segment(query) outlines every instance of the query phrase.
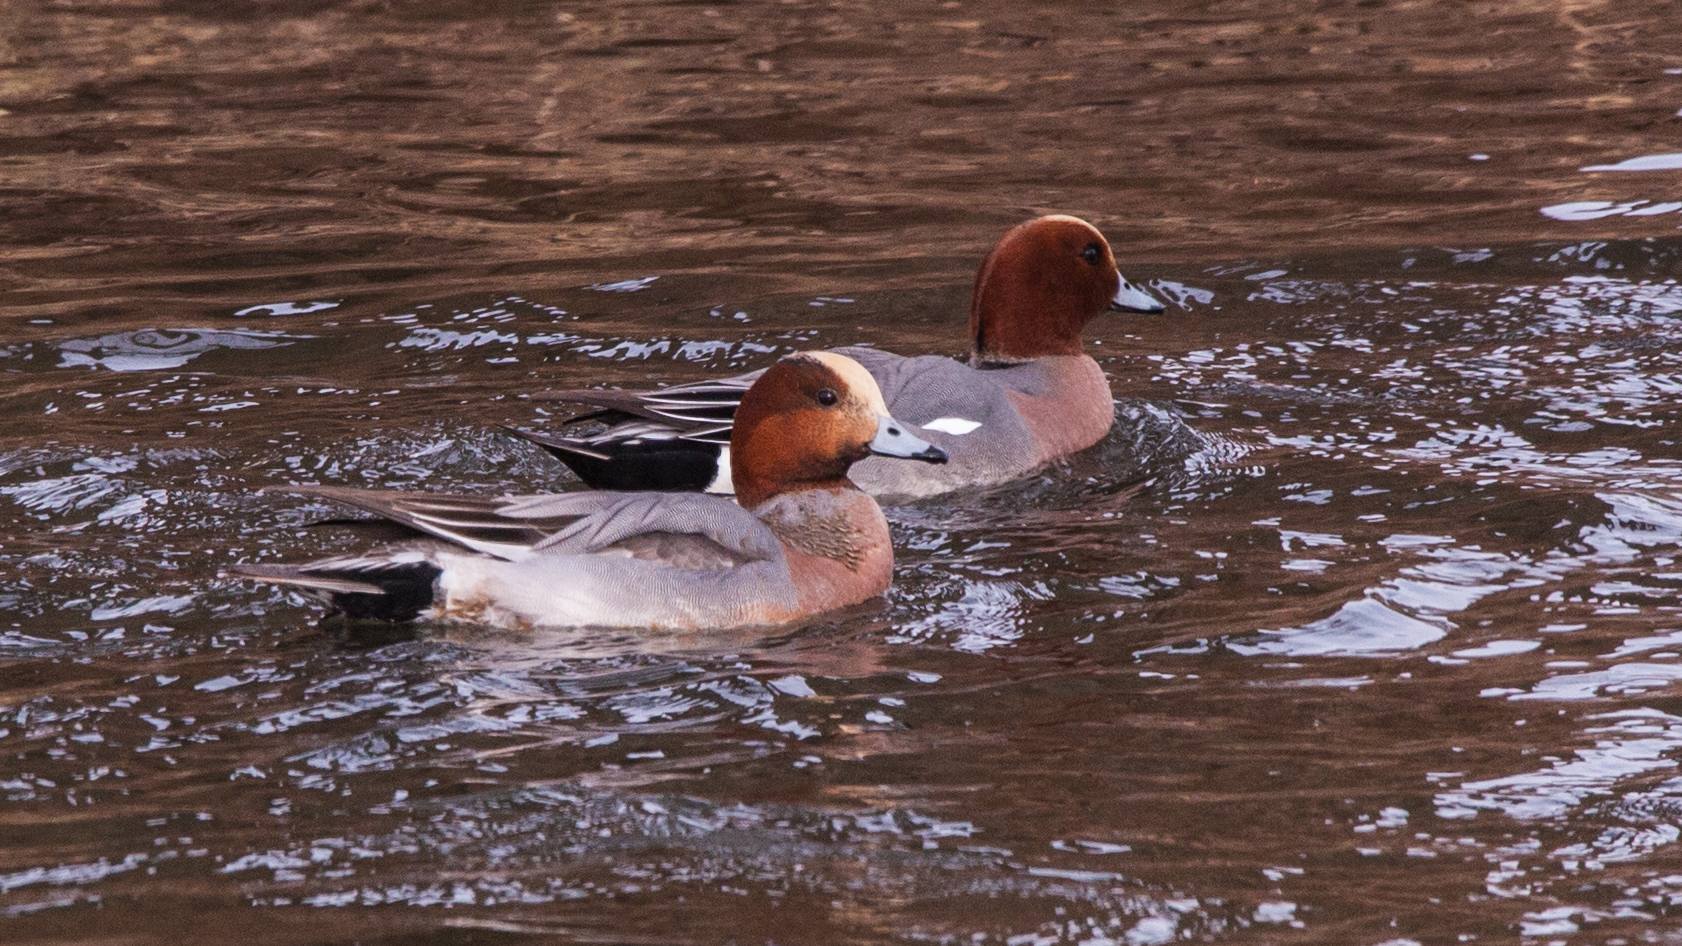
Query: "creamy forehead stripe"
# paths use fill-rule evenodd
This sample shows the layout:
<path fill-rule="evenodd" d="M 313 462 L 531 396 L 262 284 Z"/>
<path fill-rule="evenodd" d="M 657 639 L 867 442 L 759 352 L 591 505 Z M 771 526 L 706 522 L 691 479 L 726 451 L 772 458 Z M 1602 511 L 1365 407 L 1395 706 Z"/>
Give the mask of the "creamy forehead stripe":
<path fill-rule="evenodd" d="M 877 414 L 884 415 L 888 413 L 880 390 L 874 379 L 862 365 L 850 358 L 833 352 L 819 351 L 808 353 L 836 373 L 851 390 L 864 401 L 867 406 Z"/>

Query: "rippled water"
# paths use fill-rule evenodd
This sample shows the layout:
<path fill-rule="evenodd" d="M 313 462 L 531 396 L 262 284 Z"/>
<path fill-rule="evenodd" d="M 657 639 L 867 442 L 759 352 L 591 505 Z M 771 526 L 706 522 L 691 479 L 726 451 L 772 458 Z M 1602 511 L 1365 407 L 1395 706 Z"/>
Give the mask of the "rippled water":
<path fill-rule="evenodd" d="M 1163 4 L 1149 12 L 995 4 L 261 4 L 137 3 L 0 4 L 0 898 L 5 942 L 1057 942 L 1633 943 L 1677 937 L 1682 827 L 1682 353 L 1682 38 L 1669 4 Z M 257 489 L 289 481 L 491 492 L 577 488 L 568 473 L 500 428 L 554 424 L 540 389 L 692 379 L 761 367 L 788 350 L 858 343 L 959 354 L 972 267 L 1003 228 L 1050 209 L 1090 217 L 1111 236 L 1126 274 L 1172 303 L 1167 317 L 1105 317 L 1087 335 L 1117 394 L 1118 427 L 1098 447 L 1018 484 L 888 509 L 900 565 L 884 601 L 773 634 L 493 633 L 457 626 L 348 637 L 301 596 L 217 577 L 221 566 L 346 549 L 348 537 L 304 527 L 328 507 Z"/>

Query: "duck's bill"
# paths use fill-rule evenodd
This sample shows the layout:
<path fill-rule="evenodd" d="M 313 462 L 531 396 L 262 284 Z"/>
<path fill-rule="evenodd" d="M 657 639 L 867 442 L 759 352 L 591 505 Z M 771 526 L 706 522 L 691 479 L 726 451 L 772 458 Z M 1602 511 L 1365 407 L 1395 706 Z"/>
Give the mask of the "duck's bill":
<path fill-rule="evenodd" d="M 1111 308 L 1122 311 L 1144 313 L 1160 313 L 1166 311 L 1163 303 L 1141 288 L 1122 277 L 1116 294 L 1111 301 Z"/>
<path fill-rule="evenodd" d="M 906 425 L 885 415 L 880 415 L 876 435 L 869 445 L 870 453 L 882 456 L 912 459 L 944 465 L 948 459 L 947 454 L 939 448 L 911 434 Z"/>

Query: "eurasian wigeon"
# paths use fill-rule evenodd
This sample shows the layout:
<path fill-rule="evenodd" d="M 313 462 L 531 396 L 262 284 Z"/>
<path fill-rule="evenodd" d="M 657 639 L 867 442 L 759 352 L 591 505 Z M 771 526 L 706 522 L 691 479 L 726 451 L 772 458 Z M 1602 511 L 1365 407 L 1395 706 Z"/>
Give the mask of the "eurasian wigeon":
<path fill-rule="evenodd" d="M 1111 429 L 1115 405 L 1101 367 L 1082 350 L 1083 327 L 1103 311 L 1162 312 L 1162 303 L 1121 277 L 1106 239 L 1093 225 L 1072 216 L 1052 215 L 1029 221 L 1005 233 L 983 260 L 973 285 L 969 326 L 972 348 L 968 365 L 940 356 L 907 357 L 858 346 L 834 350 L 860 362 L 875 378 L 891 411 L 948 454 L 950 462 L 936 469 L 867 459 L 852 470 L 852 479 L 864 490 L 879 497 L 920 498 L 964 487 L 1002 483 L 1024 475 L 1057 458 L 1093 445 Z M 561 391 L 539 397 L 595 406 L 603 410 L 576 419 L 618 421 L 601 434 L 580 438 L 514 431 L 548 450 L 594 488 L 729 491 L 740 486 L 730 447 L 732 413 L 755 374 L 691 383 L 650 391 Z"/>
<path fill-rule="evenodd" d="M 324 596 L 348 617 L 393 620 L 452 617 L 505 628 L 599 626 L 700 630 L 777 624 L 865 601 L 889 588 L 893 558 L 887 523 L 877 503 L 848 480 L 848 469 L 869 454 L 942 463 L 946 456 L 889 415 L 876 382 L 858 362 L 833 352 L 790 355 L 763 372 L 741 398 L 731 438 L 736 499 L 696 494 L 581 492 L 490 499 L 318 486 L 287 487 L 292 492 L 333 500 L 380 516 L 371 525 L 402 528 L 408 539 L 361 554 L 292 565 L 246 565 L 233 570 L 242 577 L 308 589 Z"/>

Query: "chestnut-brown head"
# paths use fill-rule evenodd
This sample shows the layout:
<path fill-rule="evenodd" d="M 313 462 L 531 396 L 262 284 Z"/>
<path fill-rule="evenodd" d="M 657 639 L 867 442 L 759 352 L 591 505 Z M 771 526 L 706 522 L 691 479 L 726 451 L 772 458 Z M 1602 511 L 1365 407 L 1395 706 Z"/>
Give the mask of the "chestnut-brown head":
<path fill-rule="evenodd" d="M 878 384 L 858 362 L 839 354 L 819 351 L 789 355 L 770 367 L 745 393 L 736 411 L 731 439 L 731 474 L 739 504 L 751 510 L 780 493 L 809 488 L 852 487 L 846 476 L 849 466 L 871 453 L 945 463 L 945 453 L 909 433 L 909 428 L 889 418 Z"/>
<path fill-rule="evenodd" d="M 1081 331 L 1092 318 L 1110 308 L 1148 312 L 1162 312 L 1162 304 L 1121 277 L 1107 241 L 1091 224 L 1072 216 L 1052 215 L 1024 223 L 1002 236 L 981 263 L 972 292 L 970 326 L 973 359 L 978 363 L 1023 361 L 1053 355 L 1077 355 L 1082 352 Z"/>

